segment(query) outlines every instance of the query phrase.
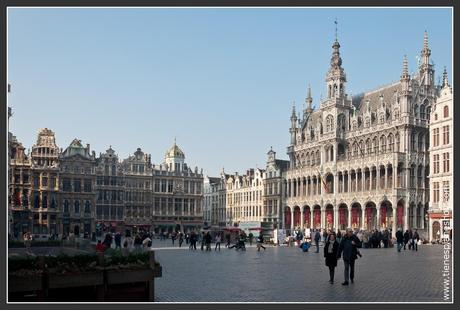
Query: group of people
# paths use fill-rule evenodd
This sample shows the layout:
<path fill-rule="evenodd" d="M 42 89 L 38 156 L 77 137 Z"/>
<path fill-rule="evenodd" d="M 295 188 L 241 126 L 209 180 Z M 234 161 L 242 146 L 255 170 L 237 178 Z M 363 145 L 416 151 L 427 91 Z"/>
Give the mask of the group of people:
<path fill-rule="evenodd" d="M 412 230 L 408 230 L 404 233 L 403 234 L 401 229 L 398 229 L 397 234 L 396 232 L 397 246 L 397 251 L 400 252 L 403 247 L 405 251 L 408 245 L 408 249 L 418 251 L 418 243 L 420 239 L 420 237 L 416 229 L 413 233 Z"/>
<path fill-rule="evenodd" d="M 128 254 L 131 252 L 138 252 L 149 249 L 152 245 L 152 240 L 153 236 L 152 233 L 142 232 L 136 233 L 134 237 L 132 237 L 130 231 L 125 234 L 123 243 L 122 245 L 122 241 L 123 235 L 119 232 L 114 234 L 110 233 L 106 233 L 103 241 L 98 240 L 96 246 L 96 252 L 104 252 L 108 249 L 113 248 L 112 245 L 114 245 L 115 250 L 121 250 L 124 254 Z"/>

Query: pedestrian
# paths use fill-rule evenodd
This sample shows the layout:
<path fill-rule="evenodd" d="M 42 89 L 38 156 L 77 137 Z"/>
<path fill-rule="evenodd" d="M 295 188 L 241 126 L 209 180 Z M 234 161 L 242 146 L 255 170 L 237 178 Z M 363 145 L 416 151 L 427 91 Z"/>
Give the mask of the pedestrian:
<path fill-rule="evenodd" d="M 420 238 L 418 233 L 416 229 L 415 229 L 413 234 L 412 237 L 412 250 L 418 251 L 418 242 Z"/>
<path fill-rule="evenodd" d="M 406 245 L 408 244 L 410 237 L 409 232 L 410 231 L 406 230 L 403 236 L 404 240 L 404 250 L 406 250 Z"/>
<path fill-rule="evenodd" d="M 108 232 L 105 236 L 103 243 L 104 244 L 106 248 L 111 248 L 112 242 L 113 239 L 111 234 L 109 233 Z"/>
<path fill-rule="evenodd" d="M 146 250 L 150 249 L 150 248 L 152 245 L 152 241 L 147 235 L 146 237 L 142 242 L 143 249 Z"/>
<path fill-rule="evenodd" d="M 337 257 L 339 245 L 339 243 L 337 242 L 335 233 L 331 233 L 324 247 L 324 251 L 325 263 L 329 268 L 329 271 L 330 279 L 329 281 L 332 285 L 334 281 L 334 277 L 335 269 L 337 265 Z"/>
<path fill-rule="evenodd" d="M 326 229 L 323 229 L 323 236 L 322 234 L 323 240 L 323 245 L 325 243 L 327 238 L 328 234 Z"/>
<path fill-rule="evenodd" d="M 220 252 L 221 237 L 221 233 L 220 232 L 218 233 L 217 234 L 215 238 L 215 250 L 216 252 L 218 246 Z"/>
<path fill-rule="evenodd" d="M 357 259 L 358 253 L 357 249 L 361 247 L 361 243 L 357 236 L 353 234 L 352 228 L 347 228 L 347 232 L 340 243 L 337 255 L 337 258 L 343 257 L 344 265 L 344 281 L 341 285 L 348 285 L 350 279 L 353 284 L 354 280 L 355 260 Z"/>
<path fill-rule="evenodd" d="M 317 229 L 315 234 L 314 239 L 317 251 L 316 249 L 316 253 L 319 253 L 319 243 L 321 236 L 319 230 Z"/>
<path fill-rule="evenodd" d="M 188 232 L 185 236 L 185 240 L 187 245 L 189 244 L 190 236 Z"/>
<path fill-rule="evenodd" d="M 176 232 L 173 232 L 171 235 L 171 236 L 172 243 L 173 247 L 176 239 L 177 234 L 176 236 Z"/>
<path fill-rule="evenodd" d="M 196 234 L 193 230 L 190 235 L 190 244 L 189 249 L 192 250 L 196 250 L 197 235 Z"/>
<path fill-rule="evenodd" d="M 118 231 L 115 236 L 115 249 L 120 249 L 121 251 L 121 235 Z"/>
<path fill-rule="evenodd" d="M 136 234 L 135 238 L 134 239 L 134 248 L 135 252 L 137 252 L 141 250 L 142 242 L 142 240 L 139 234 Z"/>
<path fill-rule="evenodd" d="M 249 243 L 251 247 L 252 245 L 252 244 L 254 236 L 252 233 L 253 232 L 249 233 L 248 238 L 249 236 Z"/>
<path fill-rule="evenodd" d="M 338 230 L 338 232 L 336 236 L 336 239 L 339 244 L 340 244 L 340 243 L 342 239 L 342 234 L 340 230 Z"/>
<path fill-rule="evenodd" d="M 397 233 L 396 231 L 397 247 L 397 251 L 400 252 L 404 242 L 404 236 L 402 232 L 401 228 L 398 228 Z"/>
<path fill-rule="evenodd" d="M 226 235 L 226 243 L 227 241 L 226 245 L 227 249 L 230 245 L 231 243 L 231 237 L 229 233 L 227 234 Z"/>
<path fill-rule="evenodd" d="M 411 229 L 409 229 L 409 242 L 408 240 L 409 246 L 409 250 L 411 250 L 413 246 L 413 241 L 412 243 L 413 239 L 413 233 Z"/>
<path fill-rule="evenodd" d="M 179 232 L 179 241 L 178 239 L 179 243 L 179 246 L 180 248 L 184 240 L 184 236 L 182 232 Z"/>
<path fill-rule="evenodd" d="M 105 248 L 104 244 L 102 244 L 101 240 L 98 240 L 96 247 L 96 252 L 99 253 L 103 253 L 105 251 L 106 247 Z"/>
<path fill-rule="evenodd" d="M 202 252 L 204 249 L 205 237 L 204 239 L 205 235 L 205 232 L 201 232 L 203 233 L 200 235 L 201 248 Z"/>
<path fill-rule="evenodd" d="M 31 254 L 31 244 L 33 239 L 31 234 L 28 232 L 26 232 L 23 237 L 24 241 L 25 249 L 26 247 L 26 252 L 27 254 Z"/>
<path fill-rule="evenodd" d="M 384 248 L 388 248 L 389 244 L 389 233 L 388 229 L 385 229 L 383 232 L 383 240 Z"/>
<path fill-rule="evenodd" d="M 262 234 L 261 231 L 257 239 L 257 247 L 259 252 L 261 247 L 262 248 L 263 248 L 265 252 L 266 248 L 263 245 L 264 239 Z"/>
<path fill-rule="evenodd" d="M 206 247 L 206 251 L 211 251 L 211 247 L 212 237 L 209 231 L 204 235 L 206 236 L 204 236 Z"/>

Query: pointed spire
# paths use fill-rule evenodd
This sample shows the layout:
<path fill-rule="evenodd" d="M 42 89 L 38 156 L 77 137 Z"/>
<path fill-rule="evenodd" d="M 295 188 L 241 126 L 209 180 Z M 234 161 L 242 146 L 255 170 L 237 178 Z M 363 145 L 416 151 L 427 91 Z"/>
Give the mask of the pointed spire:
<path fill-rule="evenodd" d="M 313 109 L 312 108 L 312 102 L 313 100 L 311 94 L 311 88 L 310 84 L 308 84 L 307 99 L 306 97 L 305 101 L 307 105 L 307 112 L 311 113 Z"/>
<path fill-rule="evenodd" d="M 449 87 L 448 76 L 447 72 L 446 67 L 444 67 L 443 76 L 443 82 L 442 86 L 443 88 L 445 87 Z"/>
<path fill-rule="evenodd" d="M 295 100 L 293 100 L 292 105 L 292 112 L 291 119 L 294 118 L 296 118 L 296 113 L 295 104 Z"/>
<path fill-rule="evenodd" d="M 426 30 L 425 29 L 424 36 L 424 50 L 430 49 L 429 48 L 428 39 L 428 35 Z"/>
<path fill-rule="evenodd" d="M 335 41 L 338 42 L 338 34 L 337 25 L 338 25 L 337 16 L 335 19 Z"/>
<path fill-rule="evenodd" d="M 409 79 L 409 75 L 408 64 L 407 55 L 404 55 L 403 62 L 403 67 L 402 72 L 401 79 Z"/>

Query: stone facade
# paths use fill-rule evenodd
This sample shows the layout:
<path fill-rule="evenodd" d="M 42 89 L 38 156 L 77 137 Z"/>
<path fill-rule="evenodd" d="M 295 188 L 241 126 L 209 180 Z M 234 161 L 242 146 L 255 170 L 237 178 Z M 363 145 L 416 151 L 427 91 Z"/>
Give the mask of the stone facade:
<path fill-rule="evenodd" d="M 420 65 L 413 77 L 409 75 L 407 61 L 405 57 L 400 81 L 353 97 L 346 93 L 347 80 L 340 55 L 340 45 L 336 38 L 326 81 L 327 98 L 319 103 L 319 108 L 313 111 L 311 93 L 309 89 L 303 116 L 298 119 L 293 106 L 290 131 L 291 142 L 288 148 L 290 168 L 286 173 L 285 192 L 284 227 L 291 231 L 295 228 L 326 228 L 343 229 L 349 227 L 366 229 L 389 228 L 394 232 L 397 227 L 425 229 L 426 225 L 425 215 L 428 208 L 428 181 L 429 164 L 428 149 L 429 145 L 428 127 L 431 108 L 436 100 L 438 89 L 434 84 L 434 68 L 429 59 L 431 52 L 428 46 L 428 37 L 425 33 Z"/>
<path fill-rule="evenodd" d="M 453 168 L 452 164 L 453 160 L 453 94 L 452 89 L 449 84 L 446 70 L 444 70 L 443 83 L 440 93 L 434 106 L 430 118 L 430 136 L 431 140 L 430 149 L 430 165 L 431 169 L 429 178 L 430 186 L 429 233 L 429 237 L 430 241 L 446 238 L 450 239 L 448 232 L 453 225 L 452 219 L 453 207 L 453 198 L 454 194 L 453 187 Z"/>
<path fill-rule="evenodd" d="M 84 235 L 90 237 L 95 230 L 95 217 L 96 195 L 95 187 L 96 181 L 96 159 L 95 152 L 90 153 L 90 145 L 83 146 L 80 140 L 74 139 L 71 143 L 59 156 L 59 189 L 61 212 L 61 226 L 59 230 L 62 233 L 68 235 L 72 233 L 76 236 Z"/>

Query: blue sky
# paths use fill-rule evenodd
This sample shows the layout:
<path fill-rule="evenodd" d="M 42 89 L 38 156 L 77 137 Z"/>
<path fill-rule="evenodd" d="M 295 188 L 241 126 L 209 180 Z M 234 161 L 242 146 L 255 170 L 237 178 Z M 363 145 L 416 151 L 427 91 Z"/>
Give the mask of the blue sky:
<path fill-rule="evenodd" d="M 338 18 L 338 35 L 344 67 L 348 79 L 347 92 L 355 94 L 398 80 L 401 73 L 403 55 L 408 54 L 410 72 L 416 68 L 416 57 L 422 48 L 424 30 L 428 31 L 437 80 L 445 65 L 452 81 L 452 22 L 450 9 L 428 9 L 276 8 L 215 8 L 149 9 L 145 8 L 99 9 L 8 9 L 8 80 L 13 86 L 8 100 L 14 114 L 9 127 L 27 149 L 35 143 L 38 130 L 45 127 L 55 130 L 58 146 L 65 149 L 75 137 L 90 145 L 98 154 L 112 146 L 121 158 L 125 158 L 139 147 L 151 154 L 153 163 L 160 163 L 175 137 L 186 156 L 186 162 L 193 167 L 197 166 L 210 176 L 216 176 L 224 166 L 226 172 L 244 172 L 248 168 L 265 166 L 267 152 L 272 145 L 279 159 L 287 159 L 286 150 L 290 140 L 289 131 L 292 100 L 296 101 L 298 112 L 304 103 L 308 82 L 312 88 L 314 104 L 318 104 L 321 94 L 325 94 L 325 75 L 329 65 L 334 37 L 334 19 Z"/>

